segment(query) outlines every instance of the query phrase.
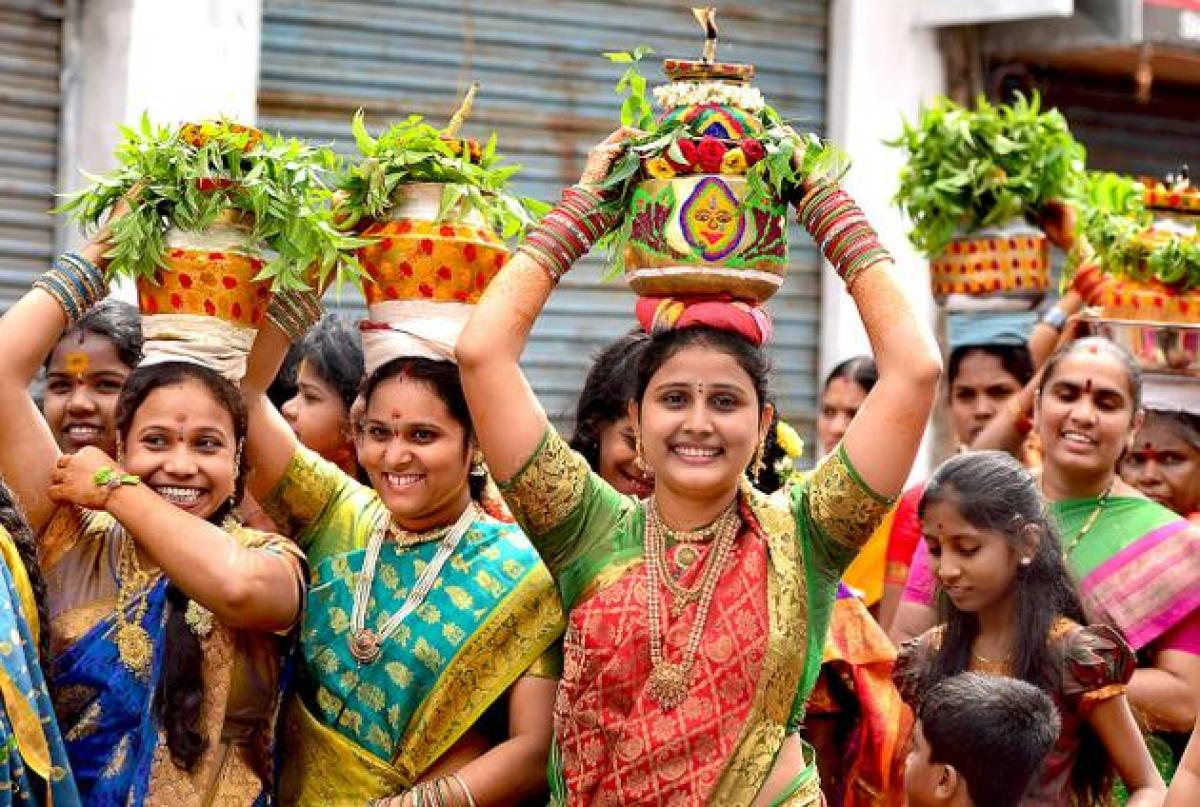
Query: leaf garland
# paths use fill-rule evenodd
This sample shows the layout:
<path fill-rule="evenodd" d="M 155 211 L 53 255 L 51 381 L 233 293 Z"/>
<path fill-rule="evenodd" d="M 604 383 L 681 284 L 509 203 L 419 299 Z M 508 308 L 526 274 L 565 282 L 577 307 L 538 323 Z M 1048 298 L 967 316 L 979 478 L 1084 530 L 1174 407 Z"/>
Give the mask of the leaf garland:
<path fill-rule="evenodd" d="M 661 124 L 652 117 L 646 94 L 646 81 L 637 68 L 639 63 L 652 49 L 640 46 L 633 51 L 603 54 L 612 62 L 629 65 L 618 82 L 616 92 L 628 92 L 621 111 L 622 125 L 639 127 L 644 134 L 626 140 L 626 148 L 600 186 L 609 196 L 603 207 L 618 215 L 617 225 L 599 241 L 607 250 L 609 267 L 604 279 L 612 279 L 623 273 L 625 249 L 632 232 L 633 217 L 627 215 L 635 188 L 646 178 L 643 167 L 646 160 L 663 155 L 677 162 L 683 162 L 679 141 L 703 138 L 700 122 L 689 124 L 676 120 Z M 764 156 L 746 170 L 747 193 L 745 203 L 753 206 L 774 199 L 790 199 L 808 177 L 824 177 L 832 181 L 839 181 L 849 167 L 849 159 L 839 147 L 811 133 L 800 135 L 786 123 L 772 107 L 765 105 L 757 115 L 763 130 L 751 137 L 763 146 Z"/>
<path fill-rule="evenodd" d="M 1156 281 L 1183 293 L 1200 289 L 1200 237 L 1152 229 L 1153 214 L 1144 207 L 1143 185 L 1133 179 L 1109 173 L 1090 172 L 1080 199 L 1083 214 L 1080 218 L 1079 231 L 1088 249 L 1106 273 L 1138 282 Z"/>
<path fill-rule="evenodd" d="M 108 276 L 149 279 L 166 266 L 166 233 L 173 227 L 192 232 L 207 230 L 228 209 L 248 214 L 247 246 L 262 244 L 272 253 L 256 279 L 269 281 L 273 290 L 308 289 L 313 271 L 323 283 L 335 272 L 339 283 L 362 274 L 353 250 L 364 243 L 343 233 L 334 226 L 330 206 L 331 193 L 324 179 L 334 171 L 337 159 L 333 152 L 298 140 L 263 134 L 226 120 L 210 121 L 182 128 L 154 125 L 144 113 L 137 128 L 120 126 L 122 138 L 115 153 L 118 167 L 100 176 L 88 175 L 93 184 L 69 196 L 54 212 L 66 213 L 88 230 L 98 228 L 118 201 L 130 198 L 130 212 L 112 223 Z"/>
<path fill-rule="evenodd" d="M 1000 224 L 1019 216 L 1033 222 L 1045 201 L 1076 195 L 1087 151 L 1071 134 L 1065 119 L 1058 110 L 1041 111 L 1040 96 L 1035 92 L 1029 99 L 1019 93 L 1012 105 L 993 105 L 981 96 L 973 108 L 966 108 L 942 96 L 922 109 L 915 124 L 904 121 L 901 135 L 885 144 L 906 150 L 908 159 L 900 174 L 900 187 L 894 199 L 913 222 L 909 240 L 929 258 L 941 252 L 956 235 Z"/>
<path fill-rule="evenodd" d="M 508 182 L 521 168 L 517 165 L 501 166 L 502 158 L 496 154 L 497 137 L 494 133 L 483 147 L 473 154 L 467 142 L 445 137 L 443 132 L 414 115 L 390 127 L 374 139 L 364 124 L 363 113 L 360 109 L 352 120 L 352 131 L 362 159 L 339 176 L 337 184 L 343 197 L 339 204 L 339 226 L 348 229 L 360 226 L 363 221 L 385 220 L 404 184 L 424 182 L 444 184 L 439 213 L 439 219 L 462 207 L 479 212 L 496 232 L 506 239 L 520 236 L 549 209 L 548 205 L 530 198 L 517 196 L 507 191 Z"/>

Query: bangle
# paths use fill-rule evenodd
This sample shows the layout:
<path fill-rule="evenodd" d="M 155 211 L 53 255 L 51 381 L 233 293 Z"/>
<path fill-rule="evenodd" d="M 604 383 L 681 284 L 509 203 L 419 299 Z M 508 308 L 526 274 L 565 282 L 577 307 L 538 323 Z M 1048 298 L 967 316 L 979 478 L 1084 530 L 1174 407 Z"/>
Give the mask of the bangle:
<path fill-rule="evenodd" d="M 592 189 L 576 186 L 564 190 L 560 203 L 544 217 L 541 223 L 529 232 L 517 251 L 526 255 L 548 274 L 553 283 L 557 283 L 570 268 L 616 221 L 615 213 L 602 209 L 606 197 Z"/>
<path fill-rule="evenodd" d="M 467 803 L 467 807 L 477 807 L 477 804 L 470 789 L 462 778 L 457 772 L 450 773 L 450 775 L 457 783 L 466 799 Z"/>
<path fill-rule="evenodd" d="M 106 288 L 102 272 L 88 260 L 79 254 L 70 252 L 61 254 L 53 263 L 52 267 L 33 282 L 32 286 L 43 290 L 56 300 L 67 316 L 69 325 L 73 325 L 97 302 L 106 294 Z"/>
<path fill-rule="evenodd" d="M 820 182 L 810 187 L 796 206 L 798 222 L 812 235 L 822 253 L 849 288 L 850 284 L 864 269 L 890 259 L 890 255 L 879 240 L 877 234 L 860 208 L 846 192 L 832 183 Z"/>
<path fill-rule="evenodd" d="M 284 332 L 292 343 L 300 342 L 308 330 L 320 320 L 323 312 L 318 296 L 312 290 L 289 290 L 273 294 L 266 312 L 267 319 Z"/>
<path fill-rule="evenodd" d="M 1039 320 L 1040 323 L 1048 326 L 1061 333 L 1067 322 L 1068 316 L 1062 309 L 1055 305 L 1046 311 Z"/>

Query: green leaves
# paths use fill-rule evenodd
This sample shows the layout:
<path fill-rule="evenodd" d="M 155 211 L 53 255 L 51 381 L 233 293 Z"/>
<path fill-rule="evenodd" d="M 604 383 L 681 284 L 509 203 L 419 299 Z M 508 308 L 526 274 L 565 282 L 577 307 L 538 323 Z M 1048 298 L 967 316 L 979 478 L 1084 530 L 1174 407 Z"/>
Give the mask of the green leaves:
<path fill-rule="evenodd" d="M 165 265 L 165 234 L 171 227 L 199 232 L 213 225 L 226 209 L 250 214 L 248 243 L 264 245 L 273 255 L 260 275 L 276 289 L 308 287 L 307 274 L 313 268 L 323 280 L 335 271 L 340 282 L 361 272 L 352 250 L 363 243 L 336 230 L 331 223 L 330 193 L 324 179 L 337 163 L 332 152 L 299 141 L 264 135 L 226 121 L 211 121 L 184 130 L 152 124 L 145 113 L 137 128 L 121 127 L 122 139 L 116 150 L 118 167 L 108 174 L 91 178 L 93 184 L 71 196 L 54 211 L 67 213 L 86 228 L 98 228 L 116 203 L 137 188 L 129 213 L 113 223 L 108 272 L 118 277 L 149 278 Z"/>
<path fill-rule="evenodd" d="M 647 83 L 638 66 L 642 59 L 653 52 L 652 48 L 642 45 L 629 52 L 608 52 L 603 55 L 613 63 L 629 65 L 616 84 L 615 91 L 619 94 L 623 92 L 627 93 L 621 107 L 620 117 L 622 125 L 647 130 L 653 127 L 654 121 L 652 106 L 647 97 Z"/>
<path fill-rule="evenodd" d="M 462 141 L 444 138 L 442 131 L 424 122 L 421 116 L 415 115 L 393 125 L 374 139 L 369 135 L 360 109 L 353 118 L 351 128 L 363 159 L 340 175 L 336 184 L 344 196 L 339 208 L 340 226 L 345 229 L 354 228 L 363 220 L 384 220 L 394 205 L 399 186 L 409 183 L 424 182 L 445 184 L 438 216 L 446 217 L 454 210 L 464 207 L 478 211 L 503 238 L 518 237 L 546 211 L 545 205 L 507 193 L 507 184 L 521 167 L 500 165 L 503 159 L 496 154 L 496 137 L 494 133 L 479 151 L 478 160 L 473 162 Z"/>
<path fill-rule="evenodd" d="M 993 105 L 981 96 L 971 110 L 942 97 L 923 109 L 915 125 L 904 120 L 901 134 L 886 144 L 906 150 L 908 158 L 895 199 L 911 220 L 910 241 L 929 257 L 942 251 L 955 234 L 995 225 L 1017 216 L 1035 219 L 1042 205 L 1050 199 L 1072 197 L 1079 192 L 1086 152 L 1072 136 L 1064 118 L 1056 109 L 1042 113 L 1037 93 L 1030 98 L 1019 95 L 1012 105 Z"/>

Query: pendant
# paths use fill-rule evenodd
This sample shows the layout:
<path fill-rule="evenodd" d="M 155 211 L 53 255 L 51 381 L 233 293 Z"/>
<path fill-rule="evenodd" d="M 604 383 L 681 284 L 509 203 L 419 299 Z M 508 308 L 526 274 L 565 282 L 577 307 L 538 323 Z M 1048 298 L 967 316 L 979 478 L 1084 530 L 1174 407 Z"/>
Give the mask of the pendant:
<path fill-rule="evenodd" d="M 681 574 L 685 573 L 695 562 L 699 557 L 699 552 L 694 546 L 683 544 L 676 547 L 673 559 L 673 562 Z"/>
<path fill-rule="evenodd" d="M 359 664 L 369 664 L 376 660 L 380 654 L 380 641 L 377 635 L 367 627 L 355 632 L 348 637 L 349 648 L 352 655 Z"/>
<path fill-rule="evenodd" d="M 143 678 L 149 674 L 153 652 L 149 635 L 139 624 L 124 623 L 118 627 L 115 639 L 120 659 L 126 667 Z"/>
<path fill-rule="evenodd" d="M 665 661 L 655 664 L 649 677 L 648 690 L 649 694 L 660 706 L 663 711 L 671 711 L 686 699 L 688 687 L 688 674 L 682 665 L 675 664 Z"/>

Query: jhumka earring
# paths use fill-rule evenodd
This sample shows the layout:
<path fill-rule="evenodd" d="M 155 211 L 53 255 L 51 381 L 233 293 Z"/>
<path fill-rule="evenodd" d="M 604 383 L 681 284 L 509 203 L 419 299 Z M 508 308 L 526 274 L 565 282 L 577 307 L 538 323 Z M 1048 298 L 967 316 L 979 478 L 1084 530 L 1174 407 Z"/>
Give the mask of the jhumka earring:
<path fill-rule="evenodd" d="M 645 460 L 643 450 L 643 446 L 640 433 L 635 433 L 634 437 L 635 443 L 635 454 L 634 465 L 642 475 L 646 475 L 649 470 L 649 466 Z"/>
<path fill-rule="evenodd" d="M 755 454 L 749 469 L 752 478 L 756 483 L 765 467 L 765 444 L 766 440 L 765 436 L 759 443 L 756 449 Z"/>
<path fill-rule="evenodd" d="M 478 477 L 486 476 L 488 472 L 487 469 L 484 455 L 480 449 L 476 448 L 472 455 L 469 474 Z"/>

